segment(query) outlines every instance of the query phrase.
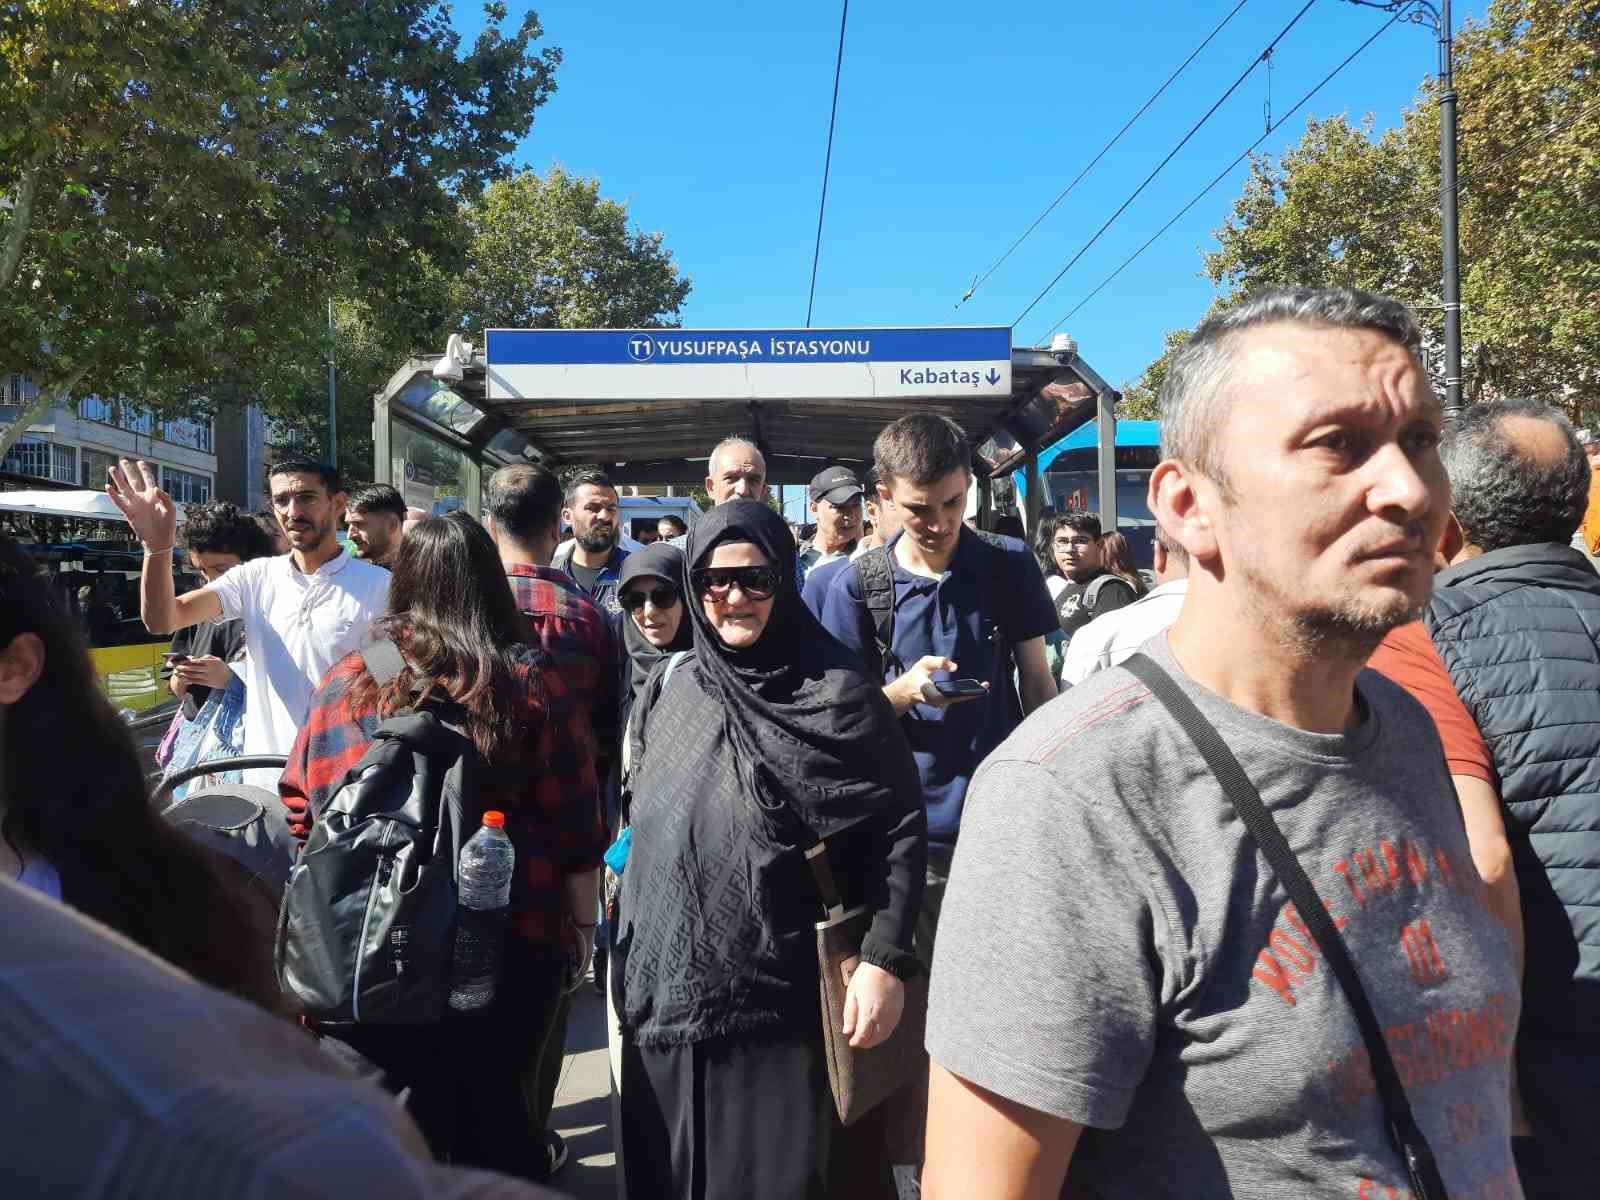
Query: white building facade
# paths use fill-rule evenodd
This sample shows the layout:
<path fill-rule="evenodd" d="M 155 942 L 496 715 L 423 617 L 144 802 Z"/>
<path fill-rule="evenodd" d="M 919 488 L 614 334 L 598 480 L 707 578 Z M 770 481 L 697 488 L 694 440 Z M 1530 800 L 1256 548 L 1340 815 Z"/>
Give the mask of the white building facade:
<path fill-rule="evenodd" d="M 207 417 L 159 421 L 135 403 L 89 396 L 55 407 L 28 428 L 7 453 L 0 467 L 0 488 L 57 487 L 104 489 L 107 469 L 123 456 L 147 460 L 158 468 L 161 486 L 179 503 L 206 503 L 217 497 L 217 458 L 213 420 Z M 33 384 L 22 375 L 0 375 L 0 426 L 13 421 L 38 394 Z"/>

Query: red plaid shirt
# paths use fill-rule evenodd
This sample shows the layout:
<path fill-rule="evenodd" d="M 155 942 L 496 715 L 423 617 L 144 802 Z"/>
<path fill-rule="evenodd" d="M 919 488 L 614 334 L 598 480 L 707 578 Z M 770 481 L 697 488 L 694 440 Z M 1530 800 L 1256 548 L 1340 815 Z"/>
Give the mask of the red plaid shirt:
<path fill-rule="evenodd" d="M 570 750 L 580 762 L 576 772 L 579 788 L 592 796 L 597 807 L 608 767 L 617 752 L 618 688 L 619 680 L 613 627 L 601 609 L 580 591 L 570 576 L 551 567 L 520 563 L 507 566 L 508 579 L 518 608 L 531 620 L 536 643 L 551 657 L 574 699 L 570 710 L 556 733 L 559 751 Z M 590 748 L 586 761 L 581 746 Z"/>
<path fill-rule="evenodd" d="M 566 875 L 599 868 L 605 844 L 594 785 L 587 790 L 561 737 L 555 732 L 557 714 L 569 714 L 574 704 L 570 686 L 545 657 L 529 649 L 518 667 L 528 685 L 520 691 L 527 726 L 539 730 L 537 750 L 524 771 L 506 770 L 484 780 L 479 797 L 483 808 L 503 810 L 517 860 L 512 900 L 515 930 L 528 942 L 556 942 L 566 906 L 563 883 Z M 316 690 L 279 785 L 292 832 L 304 839 L 315 816 L 367 750 L 380 720 L 375 707 L 358 711 L 349 699 L 351 682 L 365 669 L 360 654 L 351 654 L 335 665 Z M 548 714 L 539 704 L 530 674 L 541 671 L 549 702 Z"/>

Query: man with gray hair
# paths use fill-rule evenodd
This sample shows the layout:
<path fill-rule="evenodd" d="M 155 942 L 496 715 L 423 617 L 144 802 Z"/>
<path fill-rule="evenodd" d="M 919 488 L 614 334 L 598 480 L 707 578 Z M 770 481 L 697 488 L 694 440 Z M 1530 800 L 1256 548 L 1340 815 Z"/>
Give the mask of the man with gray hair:
<path fill-rule="evenodd" d="M 982 766 L 971 784 L 934 952 L 927 1045 L 933 1060 L 924 1193 L 933 1198 L 1079 1195 L 1369 1197 L 1518 1195 L 1510 1138 L 1510 1057 L 1520 998 L 1506 931 L 1481 908 L 1470 851 L 1437 736 L 1423 708 L 1363 663 L 1388 630 L 1416 616 L 1430 595 L 1433 551 L 1449 509 L 1449 484 L 1437 452 L 1443 412 L 1418 358 L 1418 331 L 1403 305 L 1356 291 L 1299 289 L 1264 294 L 1205 320 L 1171 363 L 1161 396 L 1164 457 L 1149 480 L 1150 511 L 1189 558 L 1188 592 L 1173 628 L 1034 713 Z"/>
<path fill-rule="evenodd" d="M 760 502 L 766 499 L 766 463 L 761 450 L 748 439 L 736 435 L 725 438 L 714 447 L 708 458 L 707 477 L 703 483 L 713 505 L 719 505 L 733 498 L 751 499 Z M 668 544 L 686 550 L 687 531 L 668 540 Z"/>
<path fill-rule="evenodd" d="M 1600 1172 L 1600 1002 L 1600 793 L 1600 579 L 1585 554 L 1570 545 L 1588 504 L 1591 467 L 1567 417 L 1542 403 L 1503 399 L 1469 409 L 1447 435 L 1442 451 L 1464 546 L 1437 579 L 1424 623 L 1461 699 L 1487 744 L 1499 786 L 1506 835 L 1521 902 L 1525 947 L 1524 1014 L 1517 1045 L 1518 1082 L 1533 1136 L 1516 1147 L 1525 1194 L 1530 1198 L 1590 1195 Z"/>

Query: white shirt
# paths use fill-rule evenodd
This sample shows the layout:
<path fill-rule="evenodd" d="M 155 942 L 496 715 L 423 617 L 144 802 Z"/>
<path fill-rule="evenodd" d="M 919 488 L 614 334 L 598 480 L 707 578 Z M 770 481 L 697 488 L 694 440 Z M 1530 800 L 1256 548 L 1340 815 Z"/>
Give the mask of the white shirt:
<path fill-rule="evenodd" d="M 1134 603 L 1095 618 L 1072 636 L 1063 660 L 1061 682 L 1063 688 L 1080 683 L 1095 672 L 1117 665 L 1135 653 L 1145 641 L 1171 628 L 1181 610 L 1187 586 L 1187 578 L 1162 584 Z"/>
<path fill-rule="evenodd" d="M 292 554 L 252 560 L 235 566 L 206 587 L 218 597 L 225 617 L 243 621 L 246 651 L 244 668 L 247 693 L 243 722 L 245 754 L 288 755 L 305 719 L 313 691 L 333 665 L 364 642 L 369 625 L 386 610 L 390 575 L 386 569 L 358 560 L 345 550 L 309 575 L 296 568 Z M 249 782 L 275 786 L 278 771 L 249 775 Z"/>

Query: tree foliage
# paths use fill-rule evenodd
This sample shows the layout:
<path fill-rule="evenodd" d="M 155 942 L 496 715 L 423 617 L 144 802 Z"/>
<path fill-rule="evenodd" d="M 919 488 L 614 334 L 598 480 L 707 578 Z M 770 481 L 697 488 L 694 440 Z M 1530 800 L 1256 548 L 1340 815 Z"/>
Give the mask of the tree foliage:
<path fill-rule="evenodd" d="M 1464 394 L 1469 400 L 1511 392 L 1546 399 L 1580 416 L 1600 409 L 1600 103 L 1600 8 L 1590 0 L 1493 0 L 1483 24 L 1470 24 L 1457 36 L 1455 81 L 1459 99 L 1459 194 Z M 1375 135 L 1370 120 L 1354 125 L 1341 116 L 1309 120 L 1304 137 L 1278 158 L 1260 156 L 1203 266 L 1225 304 L 1265 288 L 1293 284 L 1354 286 L 1391 294 L 1414 306 L 1424 324 L 1437 383 L 1442 387 L 1442 253 L 1436 80 L 1429 82 L 1398 128 Z M 1169 334 L 1166 352 L 1129 392 L 1151 396 L 1174 344 Z"/>
<path fill-rule="evenodd" d="M 460 328 L 475 331 L 491 328 L 618 328 L 674 326 L 692 283 L 680 276 L 660 233 L 644 233 L 630 227 L 626 205 L 600 197 L 598 180 L 571 176 L 555 165 L 543 176 L 529 170 L 493 183 L 462 210 L 469 241 L 465 264 L 452 292 Z"/>
<path fill-rule="evenodd" d="M 1159 395 L 1165 379 L 1168 366 L 1174 353 L 1189 340 L 1191 330 L 1181 329 L 1167 332 L 1164 336 L 1164 350 L 1161 356 L 1149 365 L 1137 381 L 1123 385 L 1123 397 L 1118 413 L 1119 419 L 1154 420 L 1159 418 Z"/>
<path fill-rule="evenodd" d="M 289 413 L 310 402 L 280 367 L 311 348 L 314 361 L 325 351 L 325 302 L 331 294 L 358 296 L 375 312 L 392 312 L 416 282 L 395 269 L 422 254 L 443 265 L 461 252 L 453 228 L 458 204 L 497 176 L 552 89 L 559 51 L 533 48 L 542 31 L 531 12 L 512 33 L 503 33 L 504 5 L 489 4 L 487 29 L 464 49 L 443 3 L 419 0 L 354 5 L 315 0 L 27 0 L 0 9 L 0 361 L 40 383 L 44 407 L 70 391 L 132 397 L 166 415 L 247 396 Z M 1 450 L 34 418 L 38 407 L 0 434 Z"/>

